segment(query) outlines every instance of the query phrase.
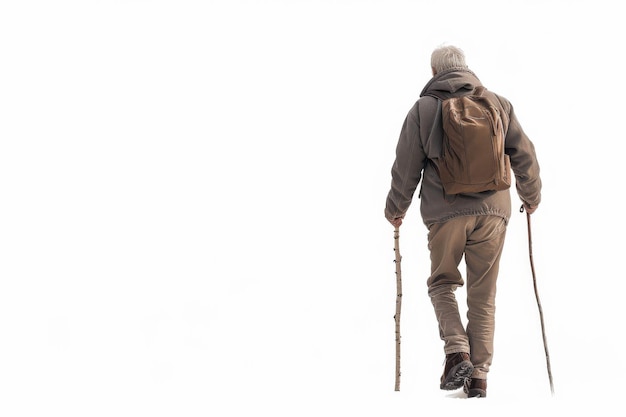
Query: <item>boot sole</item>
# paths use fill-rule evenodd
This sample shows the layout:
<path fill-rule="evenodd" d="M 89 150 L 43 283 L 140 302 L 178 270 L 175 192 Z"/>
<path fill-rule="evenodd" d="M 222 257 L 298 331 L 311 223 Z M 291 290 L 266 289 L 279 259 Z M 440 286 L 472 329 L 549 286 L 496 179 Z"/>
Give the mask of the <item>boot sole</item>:
<path fill-rule="evenodd" d="M 463 361 L 452 368 L 440 386 L 440 389 L 445 390 L 455 390 L 463 387 L 465 380 L 469 378 L 473 371 L 474 367 L 470 361 Z"/>
<path fill-rule="evenodd" d="M 469 389 L 467 393 L 468 394 L 468 398 L 486 398 L 486 391 L 481 389 Z"/>

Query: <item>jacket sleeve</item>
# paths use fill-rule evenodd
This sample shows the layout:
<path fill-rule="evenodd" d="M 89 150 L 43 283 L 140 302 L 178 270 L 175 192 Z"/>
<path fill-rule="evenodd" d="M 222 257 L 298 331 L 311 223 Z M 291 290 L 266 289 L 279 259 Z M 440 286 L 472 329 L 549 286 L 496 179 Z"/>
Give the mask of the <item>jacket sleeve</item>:
<path fill-rule="evenodd" d="M 392 167 L 391 172 L 392 177 L 390 190 L 387 197 L 385 211 L 385 217 L 389 220 L 404 216 L 412 202 L 413 196 L 421 178 L 421 174 L 424 167 L 425 159 L 425 155 L 419 135 L 420 128 L 417 107 L 417 102 L 406 117 L 402 127 L 396 150 L 396 158 Z"/>
<path fill-rule="evenodd" d="M 511 162 L 511 166 L 516 179 L 516 187 L 518 195 L 523 202 L 529 205 L 538 206 L 541 200 L 541 193 L 542 183 L 540 177 L 540 170 L 536 155 L 534 146 L 523 130 L 511 107 L 509 115 L 510 119 L 507 133 L 505 141 L 505 152 L 509 155 Z"/>

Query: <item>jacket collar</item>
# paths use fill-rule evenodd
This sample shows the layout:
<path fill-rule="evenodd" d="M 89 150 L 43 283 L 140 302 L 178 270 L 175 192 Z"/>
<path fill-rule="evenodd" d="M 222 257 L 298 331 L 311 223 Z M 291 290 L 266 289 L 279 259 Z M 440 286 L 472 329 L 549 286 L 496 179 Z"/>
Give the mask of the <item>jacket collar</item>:
<path fill-rule="evenodd" d="M 474 90 L 476 86 L 481 86 L 482 84 L 476 75 L 470 70 L 466 68 L 452 68 L 447 70 L 442 71 L 431 78 L 431 79 L 425 86 L 420 94 L 420 98 L 427 95 L 443 99 L 458 95 L 464 92 L 468 93 Z"/>

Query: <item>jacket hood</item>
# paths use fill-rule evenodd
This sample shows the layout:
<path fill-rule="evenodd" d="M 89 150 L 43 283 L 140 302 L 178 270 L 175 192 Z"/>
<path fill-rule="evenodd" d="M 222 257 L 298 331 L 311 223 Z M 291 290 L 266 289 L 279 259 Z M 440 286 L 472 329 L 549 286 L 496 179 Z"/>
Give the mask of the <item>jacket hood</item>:
<path fill-rule="evenodd" d="M 451 68 L 435 75 L 425 86 L 419 96 L 422 97 L 427 95 L 436 97 L 442 99 L 446 99 L 455 96 L 470 93 L 478 86 L 483 86 L 478 78 L 471 70 L 464 68 Z"/>

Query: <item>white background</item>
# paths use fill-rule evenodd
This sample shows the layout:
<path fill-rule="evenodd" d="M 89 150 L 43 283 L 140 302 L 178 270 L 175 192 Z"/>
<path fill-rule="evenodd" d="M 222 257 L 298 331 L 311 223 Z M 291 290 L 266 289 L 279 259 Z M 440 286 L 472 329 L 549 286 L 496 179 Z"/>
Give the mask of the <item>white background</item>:
<path fill-rule="evenodd" d="M 2 416 L 58 415 L 75 416 L 344 415 L 415 415 L 422 412 L 541 413 L 607 411 L 621 403 L 619 386 L 626 371 L 621 352 L 624 327 L 623 215 L 622 192 L 624 27 L 615 1 L 194 1 L 103 0 L 59 1 L 3 0 L 0 4 L 0 408 Z M 556 391 L 551 397 L 529 264 L 525 216 L 514 211 L 500 270 L 495 354 L 486 401 L 458 399 L 463 395 L 438 390 L 444 355 L 425 284 L 430 267 L 417 199 L 400 231 L 403 260 L 402 371 L 401 392 L 393 392 L 395 287 L 393 229 L 382 216 L 396 143 L 403 119 L 430 77 L 430 52 L 444 42 L 462 47 L 470 67 L 488 88 L 510 99 L 538 154 L 544 183 L 543 204 L 532 217 L 534 256 Z"/>

